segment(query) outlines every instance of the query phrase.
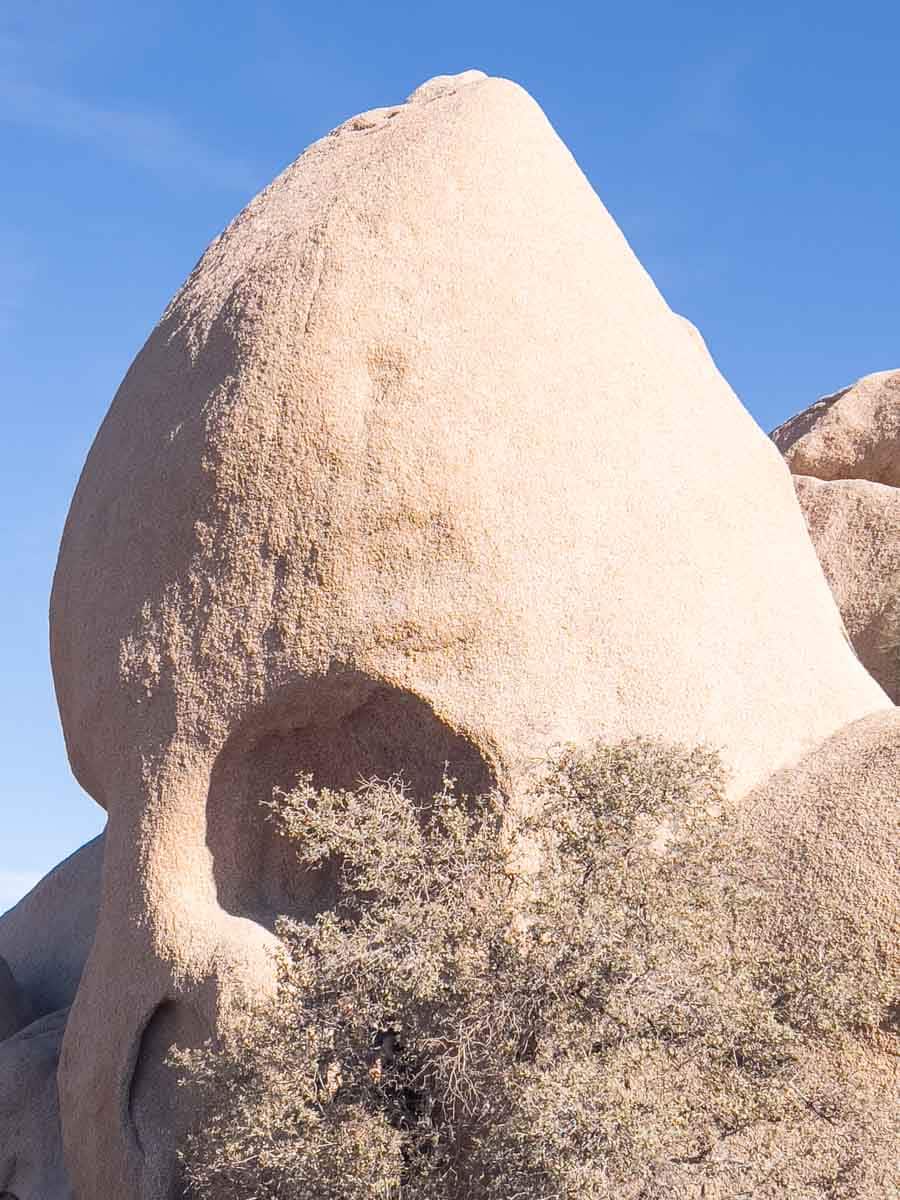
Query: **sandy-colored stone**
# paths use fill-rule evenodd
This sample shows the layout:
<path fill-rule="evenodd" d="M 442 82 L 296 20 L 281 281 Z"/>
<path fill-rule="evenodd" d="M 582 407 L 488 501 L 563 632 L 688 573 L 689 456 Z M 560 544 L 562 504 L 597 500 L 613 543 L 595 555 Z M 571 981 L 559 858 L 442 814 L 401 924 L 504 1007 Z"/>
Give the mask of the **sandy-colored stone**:
<path fill-rule="evenodd" d="M 102 835 L 77 851 L 47 875 L 12 909 L 0 916 L 0 956 L 6 959 L 35 1016 L 41 1016 L 71 1005 L 94 936 L 99 902 L 104 839 Z"/>
<path fill-rule="evenodd" d="M 162 1200 L 168 1185 L 172 1151 L 157 1142 L 173 1089 L 159 1062 L 173 1030 L 216 1028 L 239 989 L 269 986 L 272 917 L 280 911 L 312 912 L 320 898 L 292 873 L 256 802 L 305 770 L 332 786 L 402 768 L 418 791 L 437 786 L 445 759 L 467 789 L 516 785 L 556 742 L 639 733 L 721 746 L 739 791 L 887 699 L 854 658 L 809 541 L 784 462 L 741 406 L 686 323 L 671 312 L 536 104 L 513 83 L 472 74 L 428 83 L 408 104 L 362 114 L 308 149 L 214 241 L 132 366 L 95 441 L 72 504 L 55 577 L 51 619 L 53 666 L 69 757 L 81 783 L 110 813 L 99 929 L 66 1034 L 60 1081 L 67 1151 L 79 1199 Z"/>
<path fill-rule="evenodd" d="M 0 1194 L 20 1200 L 73 1200 L 63 1161 L 59 1122 L 56 1074 L 60 1047 L 67 1013 L 63 1011 L 43 1018 L 0 1044 Z"/>
<path fill-rule="evenodd" d="M 850 387 L 823 398 L 773 431 L 772 438 L 785 457 L 793 473 L 826 480 L 849 479 L 864 479 L 893 486 L 900 486 L 900 370 L 869 374 Z"/>
<path fill-rule="evenodd" d="M 900 699 L 900 488 L 859 480 L 824 481 L 804 476 L 795 476 L 795 487 L 814 545 L 844 621 L 849 636 L 860 660 L 896 704 Z"/>

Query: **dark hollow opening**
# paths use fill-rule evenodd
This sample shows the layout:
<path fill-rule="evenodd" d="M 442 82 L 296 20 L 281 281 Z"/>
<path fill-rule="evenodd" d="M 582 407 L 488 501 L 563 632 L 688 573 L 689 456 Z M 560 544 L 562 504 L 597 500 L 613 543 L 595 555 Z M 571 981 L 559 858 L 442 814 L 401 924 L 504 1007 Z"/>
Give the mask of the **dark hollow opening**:
<path fill-rule="evenodd" d="M 153 1195 L 175 1200 L 183 1194 L 173 1143 L 173 1132 L 179 1135 L 191 1125 L 195 1118 L 192 1090 L 178 1086 L 179 1071 L 167 1061 L 173 1048 L 199 1048 L 210 1035 L 210 1031 L 191 1006 L 179 1002 L 165 1001 L 155 1009 L 141 1034 L 129 1091 L 129 1116 L 138 1145 L 143 1155 L 143 1172 Z"/>
<path fill-rule="evenodd" d="M 289 844 L 281 837 L 261 802 L 271 799 L 276 789 L 289 791 L 301 774 L 310 774 L 316 788 L 353 789 L 363 780 L 401 775 L 415 799 L 427 800 L 440 790 L 445 769 L 456 781 L 459 796 L 484 794 L 495 785 L 495 774 L 474 745 L 440 719 L 421 698 L 353 672 L 307 682 L 285 699 L 264 709 L 235 732 L 219 755 L 212 774 L 207 806 L 207 841 L 214 860 L 214 873 L 219 902 L 225 910 L 272 928 L 279 914 L 308 919 L 334 904 L 333 873 L 326 869 L 314 873 L 301 869 Z"/>

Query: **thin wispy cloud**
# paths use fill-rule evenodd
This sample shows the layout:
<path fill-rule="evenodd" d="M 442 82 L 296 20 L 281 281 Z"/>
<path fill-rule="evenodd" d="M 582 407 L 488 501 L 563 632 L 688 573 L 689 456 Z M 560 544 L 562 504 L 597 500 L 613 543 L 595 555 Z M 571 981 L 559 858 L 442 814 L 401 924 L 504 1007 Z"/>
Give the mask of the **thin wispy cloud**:
<path fill-rule="evenodd" d="M 41 877 L 40 873 L 8 870 L 0 869 L 0 915 L 12 907 L 34 887 Z"/>
<path fill-rule="evenodd" d="M 22 44 L 0 36 L 0 122 L 27 128 L 72 142 L 90 144 L 106 156 L 161 175 L 188 177 L 212 187 L 246 192 L 255 190 L 261 181 L 247 163 L 207 147 L 168 114 L 107 106 L 84 98 L 67 89 L 49 86 L 28 66 L 28 54 Z"/>

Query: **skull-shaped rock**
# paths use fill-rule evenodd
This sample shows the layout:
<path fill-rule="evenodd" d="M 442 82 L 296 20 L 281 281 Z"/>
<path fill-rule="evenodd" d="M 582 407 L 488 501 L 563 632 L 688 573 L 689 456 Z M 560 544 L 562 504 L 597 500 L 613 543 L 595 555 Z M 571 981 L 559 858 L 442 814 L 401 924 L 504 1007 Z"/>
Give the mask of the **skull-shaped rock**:
<path fill-rule="evenodd" d="M 283 860 L 257 803 L 304 771 L 328 786 L 400 770 L 426 794 L 448 765 L 464 790 L 517 786 L 557 741 L 640 733 L 721 746 L 740 789 L 847 722 L 888 702 L 854 658 L 808 539 L 785 464 L 721 379 L 699 338 L 668 308 L 539 108 L 518 86 L 474 72 L 426 84 L 405 105 L 363 113 L 314 145 L 253 202 L 210 247 L 129 371 L 93 446 L 66 525 L 52 600 L 52 658 L 69 756 L 80 782 L 110 812 L 99 928 L 67 1031 L 60 1077 L 66 1149 L 79 1200 L 173 1195 L 171 1128 L 181 1121 L 162 1059 L 171 1041 L 198 1039 L 224 1019 L 236 996 L 270 986 L 272 920 L 281 911 L 310 912 L 328 900 Z"/>

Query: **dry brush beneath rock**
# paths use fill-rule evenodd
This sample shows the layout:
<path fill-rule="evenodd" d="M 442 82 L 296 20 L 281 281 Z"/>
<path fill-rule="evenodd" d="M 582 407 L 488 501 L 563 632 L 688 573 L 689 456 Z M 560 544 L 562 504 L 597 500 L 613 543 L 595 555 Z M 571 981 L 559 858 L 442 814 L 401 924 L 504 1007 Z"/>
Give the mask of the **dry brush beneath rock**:
<path fill-rule="evenodd" d="M 189 1195 L 203 1200 L 608 1200 L 885 1197 L 891 1188 L 895 1124 L 872 1065 L 890 1032 L 895 985 L 886 948 L 861 920 L 847 929 L 809 928 L 809 912 L 773 911 L 766 847 L 747 844 L 723 795 L 721 765 L 711 752 L 633 741 L 561 755 L 522 809 L 494 794 L 474 800 L 456 796 L 451 780 L 428 804 L 414 802 L 399 780 L 374 781 L 353 792 L 316 792 L 308 779 L 274 801 L 271 816 L 296 848 L 299 869 L 335 872 L 337 904 L 313 922 L 282 921 L 281 988 L 271 1007 L 244 1013 L 224 1040 L 175 1055 L 185 1086 L 195 1089 L 202 1116 L 181 1151 Z"/>

